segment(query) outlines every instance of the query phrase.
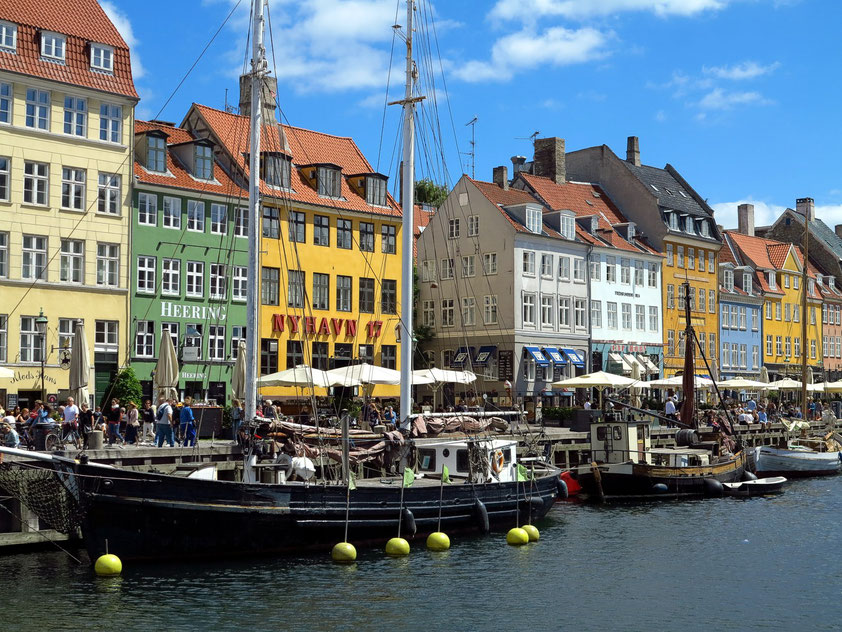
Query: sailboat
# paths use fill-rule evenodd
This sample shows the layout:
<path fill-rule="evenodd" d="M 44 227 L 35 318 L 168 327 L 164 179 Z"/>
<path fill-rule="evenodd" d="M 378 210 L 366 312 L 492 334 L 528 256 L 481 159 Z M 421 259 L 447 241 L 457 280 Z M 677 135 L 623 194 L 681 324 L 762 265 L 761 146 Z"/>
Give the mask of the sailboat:
<path fill-rule="evenodd" d="M 362 544 L 386 541 L 402 529 L 408 537 L 444 530 L 451 532 L 483 532 L 496 527 L 510 528 L 545 516 L 564 487 L 557 468 L 538 459 L 519 462 L 515 440 L 482 438 L 404 446 L 401 466 L 415 464 L 415 471 L 405 469 L 403 475 L 354 480 L 349 469 L 347 417 L 343 429 L 342 481 L 314 480 L 312 470 L 299 466 L 271 442 L 251 440 L 243 462 L 242 481 L 218 480 L 214 466 L 202 468 L 185 477 L 127 470 L 59 456 L 26 454 L 54 470 L 78 509 L 83 538 L 92 561 L 108 550 L 124 560 L 141 559 L 153 560 L 325 549 L 342 540 Z M 404 124 L 402 336 L 400 417 L 405 427 L 410 419 L 412 328 L 414 106 L 416 102 L 412 50 L 414 0 L 407 0 L 407 55 Z M 249 222 L 248 324 L 245 411 L 256 411 L 257 358 L 258 222 Z M 252 149 L 260 146 L 262 92 L 258 78 L 266 71 L 263 46 L 263 25 L 267 0 L 253 0 L 252 103 L 250 123 Z M 258 217 L 259 151 L 250 151 L 250 216 Z M 452 484 L 443 485 L 447 466 Z"/>

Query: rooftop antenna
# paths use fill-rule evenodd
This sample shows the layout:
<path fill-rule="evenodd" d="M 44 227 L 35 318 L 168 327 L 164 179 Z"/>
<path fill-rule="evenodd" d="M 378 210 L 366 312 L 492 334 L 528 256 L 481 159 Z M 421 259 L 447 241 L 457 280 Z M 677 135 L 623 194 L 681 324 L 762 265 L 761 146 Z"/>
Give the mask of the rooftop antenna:
<path fill-rule="evenodd" d="M 515 137 L 516 140 L 528 140 L 532 143 L 533 147 L 533 151 L 534 149 L 535 139 L 539 136 L 541 132 L 540 131 L 536 131 L 528 137 Z"/>
<path fill-rule="evenodd" d="M 470 152 L 461 152 L 464 154 L 470 156 L 471 177 L 475 180 L 475 152 L 476 148 L 475 139 L 475 125 L 479 117 L 475 116 L 464 126 L 471 126 L 471 131 Z"/>

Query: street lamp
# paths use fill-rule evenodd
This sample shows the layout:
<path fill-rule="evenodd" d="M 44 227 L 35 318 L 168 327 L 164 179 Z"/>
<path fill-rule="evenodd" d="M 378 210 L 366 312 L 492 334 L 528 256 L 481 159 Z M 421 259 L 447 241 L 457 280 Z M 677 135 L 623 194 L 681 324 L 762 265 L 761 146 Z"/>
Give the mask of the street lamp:
<path fill-rule="evenodd" d="M 43 308 L 41 308 L 39 315 L 35 320 L 36 331 L 38 332 L 40 338 L 41 372 L 41 397 L 42 401 L 46 401 L 45 382 L 45 370 L 46 348 L 45 342 L 48 319 L 43 312 Z"/>

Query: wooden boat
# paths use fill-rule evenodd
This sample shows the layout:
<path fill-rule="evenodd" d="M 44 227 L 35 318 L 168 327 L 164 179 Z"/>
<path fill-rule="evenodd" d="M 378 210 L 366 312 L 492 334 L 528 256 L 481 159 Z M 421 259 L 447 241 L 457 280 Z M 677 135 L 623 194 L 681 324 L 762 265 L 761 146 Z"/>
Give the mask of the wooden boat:
<path fill-rule="evenodd" d="M 783 486 L 787 479 L 781 476 L 777 476 L 731 483 L 723 483 L 723 491 L 725 496 L 750 497 L 779 493 L 783 492 Z"/>
<path fill-rule="evenodd" d="M 821 438 L 815 439 L 793 439 L 788 442 L 785 447 L 761 446 L 755 448 L 756 471 L 760 474 L 772 476 L 803 477 L 831 475 L 839 473 L 842 468 L 842 452 L 827 449 L 827 445 Z"/>

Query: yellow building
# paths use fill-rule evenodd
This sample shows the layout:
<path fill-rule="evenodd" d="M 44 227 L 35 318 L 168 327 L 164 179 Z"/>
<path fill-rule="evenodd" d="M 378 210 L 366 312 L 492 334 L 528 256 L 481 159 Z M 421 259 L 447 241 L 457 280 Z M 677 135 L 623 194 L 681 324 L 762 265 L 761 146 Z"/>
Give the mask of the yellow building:
<path fill-rule="evenodd" d="M 401 209 L 387 193 L 387 178 L 374 170 L 351 139 L 275 124 L 264 126 L 261 139 L 261 192 L 262 214 L 260 345 L 260 371 L 262 376 L 302 364 L 325 370 L 361 361 L 398 370 L 401 362 L 396 333 L 399 320 L 401 259 Z M 217 159 L 242 183 L 248 178 L 248 118 L 195 104 L 182 124 L 199 137 L 207 136 L 215 143 Z M 260 388 L 261 396 L 269 398 L 307 396 L 309 391 L 292 388 Z M 376 386 L 372 395 L 385 397 L 398 395 L 399 386 Z M 264 120 L 274 120 L 274 105 L 269 103 Z M 246 113 L 250 104 L 241 102 L 241 112 Z"/>
<path fill-rule="evenodd" d="M 65 347 L 71 344 L 75 320 L 84 319 L 92 369 L 89 389 L 98 399 L 104 396 L 110 378 L 126 359 L 128 299 L 128 252 L 133 111 L 138 98 L 132 81 L 128 47 L 95 0 L 58 0 L 47 3 L 25 0 L 0 4 L 0 297 L 0 364 L 14 370 L 14 378 L 0 380 L 0 404 L 29 406 L 40 396 L 62 398 L 69 387 Z M 42 310 L 47 322 L 45 336 L 37 334 L 35 322 Z"/>
<path fill-rule="evenodd" d="M 743 259 L 757 270 L 757 280 L 764 294 L 763 317 L 763 361 L 771 376 L 799 376 L 804 351 L 801 347 L 803 286 L 802 288 L 803 254 L 800 249 L 792 244 L 770 240 L 729 230 L 728 238 Z M 811 270 L 808 277 L 807 334 L 805 345 L 809 365 L 817 372 L 822 369 L 822 299 L 815 286 L 815 275 Z"/>

